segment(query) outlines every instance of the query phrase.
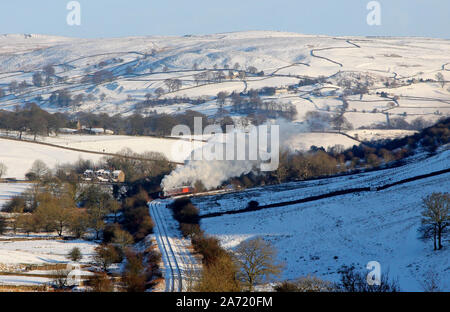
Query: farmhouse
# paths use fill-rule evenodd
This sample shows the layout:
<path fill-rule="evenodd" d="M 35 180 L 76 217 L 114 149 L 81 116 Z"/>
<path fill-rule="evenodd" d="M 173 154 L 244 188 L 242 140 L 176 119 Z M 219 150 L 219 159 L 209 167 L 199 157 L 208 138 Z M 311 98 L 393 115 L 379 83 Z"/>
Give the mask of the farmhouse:
<path fill-rule="evenodd" d="M 68 128 L 60 128 L 59 131 L 60 133 L 69 134 L 82 134 L 101 135 L 99 134 L 113 135 L 114 131 L 103 128 L 96 128 L 84 126 L 78 120 L 77 124 L 77 128 L 76 129 Z"/>
<path fill-rule="evenodd" d="M 123 171 L 119 170 L 111 171 L 103 169 L 96 170 L 96 171 L 92 170 L 88 169 L 90 170 L 86 170 L 83 174 L 83 179 L 86 181 L 111 182 L 109 183 L 123 183 L 125 180 L 125 174 Z"/>
<path fill-rule="evenodd" d="M 283 94 L 288 93 L 288 89 L 283 87 L 284 88 L 277 88 L 275 91 L 275 95 Z"/>
<path fill-rule="evenodd" d="M 90 128 L 83 126 L 81 132 L 82 133 L 90 134 L 95 135 L 106 134 L 110 135 L 114 134 L 114 131 L 102 128 Z"/>
<path fill-rule="evenodd" d="M 230 71 L 229 73 L 229 77 L 227 78 L 231 79 L 235 79 L 239 77 L 239 72 L 237 71 Z"/>

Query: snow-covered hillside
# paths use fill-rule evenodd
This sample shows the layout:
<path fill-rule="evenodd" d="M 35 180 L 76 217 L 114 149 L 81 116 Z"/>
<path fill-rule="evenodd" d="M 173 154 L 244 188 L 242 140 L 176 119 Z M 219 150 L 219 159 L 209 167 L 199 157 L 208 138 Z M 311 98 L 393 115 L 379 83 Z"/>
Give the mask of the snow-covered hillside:
<path fill-rule="evenodd" d="M 242 241 L 259 235 L 271 241 L 279 251 L 279 259 L 287 263 L 282 278 L 291 279 L 310 274 L 335 282 L 339 277 L 337 272 L 342 265 L 354 265 L 362 272 L 369 261 L 378 261 L 384 273 L 389 272 L 390 278 L 398 278 L 402 291 L 422 291 L 421 285 L 430 271 L 439 274 L 442 288 L 448 291 L 450 286 L 448 282 L 450 275 L 450 254 L 449 241 L 444 242 L 445 248 L 441 251 L 433 251 L 432 241 L 424 242 L 418 238 L 422 207 L 421 202 L 422 198 L 434 192 L 448 192 L 450 185 L 450 173 L 435 176 L 395 186 L 382 191 L 374 191 L 343 195 L 305 203 L 263 210 L 203 219 L 202 228 L 209 234 L 217 236 L 226 248 L 233 248 Z M 450 153 L 446 150 L 433 157 L 418 161 L 402 167 L 357 175 L 259 188 L 237 193 L 195 198 L 194 202 L 200 209 L 202 214 L 245 208 L 250 200 L 258 200 L 261 205 L 303 198 L 341 189 L 388 184 L 399 180 L 448 168 Z"/>
<path fill-rule="evenodd" d="M 423 159 L 424 154 L 419 154 L 412 157 L 409 164 L 399 167 L 362 173 L 324 179 L 294 182 L 277 185 L 254 188 L 239 192 L 233 193 L 227 193 L 214 196 L 198 197 L 194 197 L 193 201 L 200 209 L 200 215 L 235 210 L 244 209 L 251 200 L 256 200 L 262 205 L 267 205 L 273 203 L 296 200 L 342 190 L 367 187 L 372 188 L 393 183 L 416 176 L 429 174 L 433 172 L 449 169 L 450 150 L 446 150 L 432 157 Z"/>
<path fill-rule="evenodd" d="M 151 111 L 175 113 L 191 109 L 213 116 L 217 110 L 215 97 L 219 91 L 240 92 L 267 87 L 279 88 L 280 92 L 272 96 L 263 97 L 266 101 L 274 100 L 295 105 L 299 114 L 293 119 L 302 122 L 307 111 L 314 110 L 333 112 L 342 105 L 342 94 L 345 88 L 357 83 L 369 83 L 369 93 L 362 98 L 358 95 L 349 96 L 345 116 L 356 128 L 386 121 L 386 115 L 405 118 L 409 122 L 420 116 L 432 121 L 450 113 L 450 94 L 446 86 L 441 86 L 435 79 L 436 74 L 441 73 L 446 81 L 450 80 L 450 41 L 442 39 L 412 38 L 337 37 L 317 36 L 277 32 L 255 31 L 198 36 L 172 37 L 139 37 L 104 39 L 83 39 L 54 37 L 41 35 L 5 35 L 0 37 L 0 88 L 6 89 L 11 81 L 32 83 L 32 75 L 49 63 L 55 66 L 55 74 L 51 76 L 52 83 L 39 87 L 31 86 L 0 98 L 0 108 L 12 109 L 16 105 L 32 100 L 48 110 L 84 111 L 129 114 L 134 112 L 137 103 L 144 100 L 147 93 L 153 94 L 160 86 L 166 91 L 160 98 L 186 97 L 206 99 L 204 104 L 183 103 L 143 108 L 140 113 L 147 113 Z M 76 107 L 59 108 L 48 102 L 53 91 L 69 90 L 73 96 L 83 94 L 86 98 Z M 94 84 L 82 79 L 101 70 L 110 71 L 113 75 L 112 81 Z M 297 85 L 303 77 L 316 78 L 323 77 L 325 81 L 287 91 L 283 88 Z M 169 78 L 181 79 L 182 85 L 180 90 L 169 92 L 164 81 Z M 225 79 L 214 81 L 208 78 L 196 83 L 196 75 L 203 73 L 211 76 L 219 72 L 225 73 Z M 245 80 L 229 75 L 230 71 L 244 70 L 247 74 Z M 252 74 L 251 67 L 256 67 L 258 74 Z M 387 96 L 380 97 L 381 92 L 386 92 Z M 229 109 L 230 103 L 226 102 L 225 108 Z"/>

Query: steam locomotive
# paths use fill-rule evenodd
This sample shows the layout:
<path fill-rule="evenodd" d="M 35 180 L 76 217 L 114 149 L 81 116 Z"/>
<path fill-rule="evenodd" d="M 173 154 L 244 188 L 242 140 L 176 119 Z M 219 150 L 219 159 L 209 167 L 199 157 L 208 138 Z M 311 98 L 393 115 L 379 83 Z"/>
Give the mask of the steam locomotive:
<path fill-rule="evenodd" d="M 163 190 L 165 191 L 160 192 L 159 197 L 162 198 L 174 197 L 175 196 L 187 195 L 191 194 L 195 192 L 195 190 L 193 187 L 189 186 L 185 186 L 181 187 L 168 190 Z"/>

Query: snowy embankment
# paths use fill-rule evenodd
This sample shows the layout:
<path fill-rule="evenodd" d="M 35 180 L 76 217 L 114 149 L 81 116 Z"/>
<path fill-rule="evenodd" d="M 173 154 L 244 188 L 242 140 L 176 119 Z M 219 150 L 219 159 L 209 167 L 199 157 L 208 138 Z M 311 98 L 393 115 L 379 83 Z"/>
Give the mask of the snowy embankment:
<path fill-rule="evenodd" d="M 209 234 L 217 236 L 226 248 L 233 248 L 243 240 L 257 236 L 262 236 L 272 242 L 279 251 L 279 259 L 287 263 L 282 278 L 290 279 L 311 274 L 327 280 L 337 281 L 339 277 L 337 272 L 342 265 L 355 265 L 358 270 L 364 271 L 368 261 L 378 261 L 384 273 L 388 272 L 392 278 L 398 278 L 402 291 L 422 291 L 421 284 L 431 271 L 439 275 L 442 288 L 448 291 L 450 287 L 450 250 L 448 241 L 444 242 L 444 250 L 434 252 L 431 240 L 424 242 L 418 238 L 418 229 L 421 223 L 422 198 L 434 192 L 448 192 L 450 185 L 450 173 L 444 174 L 392 187 L 382 191 L 349 194 L 306 203 L 234 215 L 225 215 L 221 217 L 202 219 L 202 228 Z M 353 177 L 345 177 L 306 182 L 318 184 L 296 190 L 282 191 L 283 185 L 279 186 L 278 191 L 263 188 L 232 195 L 237 199 L 232 202 L 229 197 L 215 201 L 231 209 L 245 205 L 250 199 L 272 204 L 276 200 L 284 201 L 300 194 L 308 194 L 317 189 L 329 190 L 343 186 L 360 186 L 365 183 L 386 183 L 406 177 L 439 170 L 448 166 L 449 150 L 430 158 L 404 167 L 363 174 Z M 216 202 L 205 196 L 206 201 L 202 203 L 200 198 L 195 199 L 196 203 L 202 210 Z M 286 184 L 286 188 L 291 188 L 293 184 Z"/>
<path fill-rule="evenodd" d="M 200 214 L 204 215 L 212 213 L 244 209 L 251 200 L 258 201 L 260 205 L 266 205 L 274 203 L 302 199 L 307 197 L 320 195 L 336 191 L 354 188 L 372 187 L 376 187 L 388 184 L 405 179 L 450 168 L 449 167 L 450 150 L 446 150 L 434 156 L 399 167 L 345 176 L 323 179 L 295 182 L 263 187 L 254 188 L 243 191 L 202 197 L 194 197 L 193 201 L 201 211 Z M 413 157 L 419 158 L 424 155 L 418 155 Z"/>

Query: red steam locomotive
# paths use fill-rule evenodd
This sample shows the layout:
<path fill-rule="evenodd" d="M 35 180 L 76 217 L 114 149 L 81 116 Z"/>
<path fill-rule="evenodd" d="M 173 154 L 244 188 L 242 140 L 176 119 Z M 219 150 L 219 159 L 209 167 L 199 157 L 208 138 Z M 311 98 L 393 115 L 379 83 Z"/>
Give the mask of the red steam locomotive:
<path fill-rule="evenodd" d="M 195 192 L 195 189 L 191 186 L 183 186 L 181 187 L 168 190 L 164 190 L 164 191 L 160 193 L 160 197 L 163 198 L 172 197 L 176 196 L 187 195 L 191 194 Z"/>

